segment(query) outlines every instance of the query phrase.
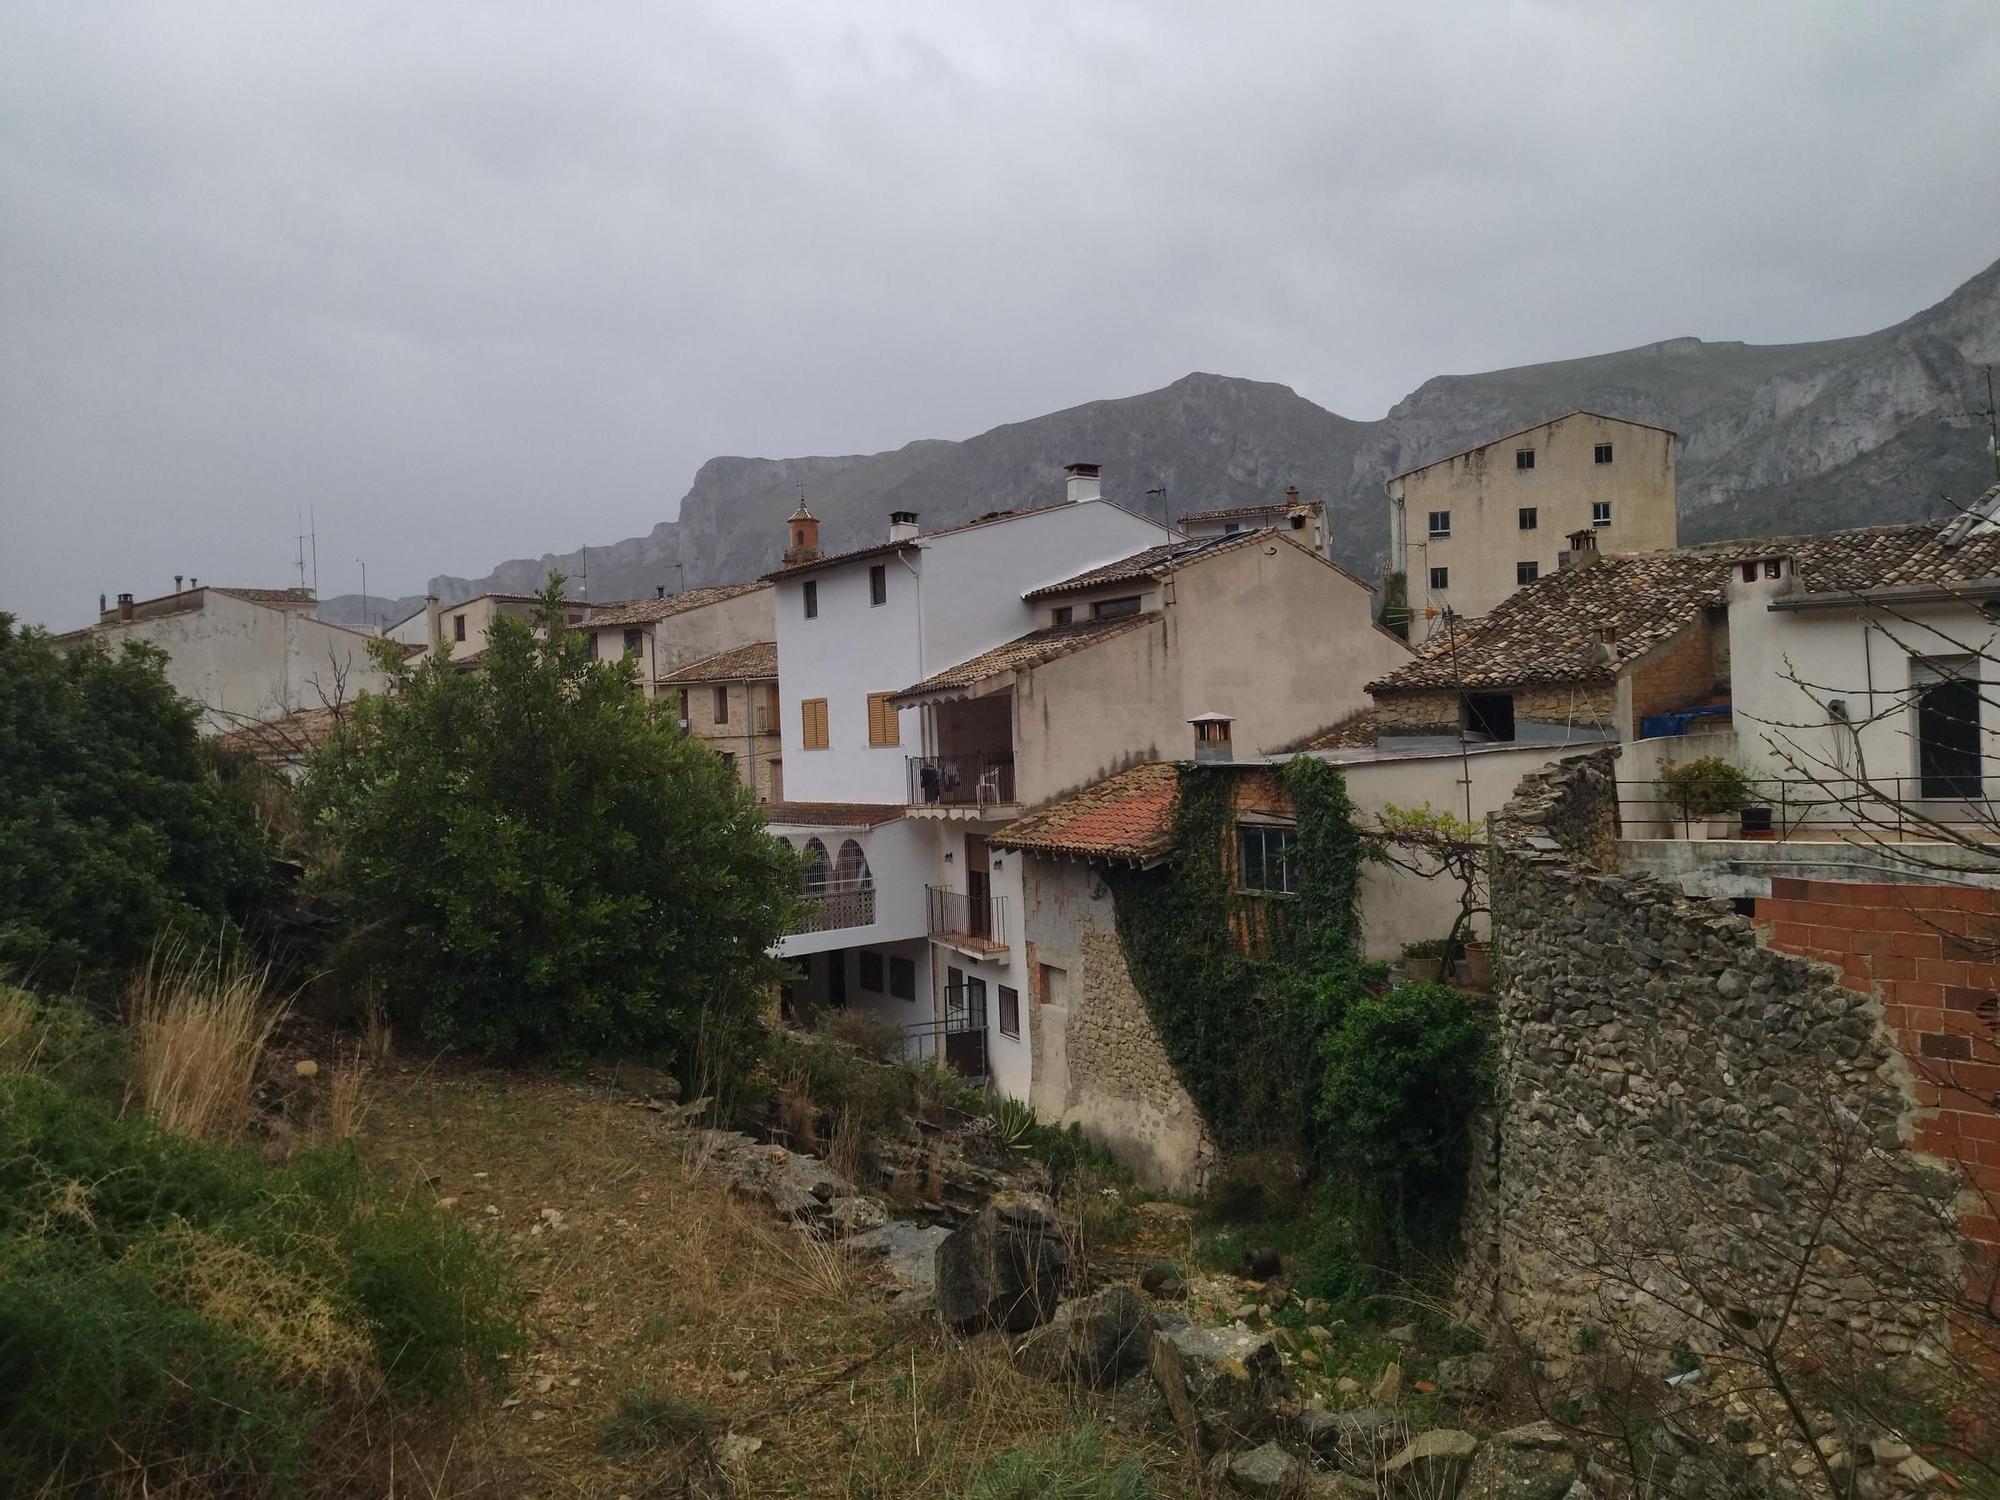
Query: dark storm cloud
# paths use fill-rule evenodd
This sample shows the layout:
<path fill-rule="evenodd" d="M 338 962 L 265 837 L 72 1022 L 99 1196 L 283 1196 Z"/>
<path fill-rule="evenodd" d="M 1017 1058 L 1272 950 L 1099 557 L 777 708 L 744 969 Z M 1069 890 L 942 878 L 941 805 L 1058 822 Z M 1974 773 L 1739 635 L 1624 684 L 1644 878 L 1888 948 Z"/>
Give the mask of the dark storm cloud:
<path fill-rule="evenodd" d="M 0 10 L 0 608 L 73 625 L 106 589 L 160 590 L 176 571 L 255 584 L 286 579 L 297 510 L 317 508 L 322 589 L 352 591 L 364 556 L 375 593 L 415 592 L 433 571 L 479 574 L 504 557 L 630 535 L 671 514 L 696 465 L 709 454 L 865 451 L 1154 387 L 1196 368 L 1282 381 L 1347 415 L 1373 417 L 1426 376 L 1588 353 L 1683 333 L 1771 342 L 1861 332 L 1913 313 L 2000 254 L 2000 198 L 1991 183 L 2000 35 L 1989 6 L 1500 5 L 485 5 L 55 3 Z"/>

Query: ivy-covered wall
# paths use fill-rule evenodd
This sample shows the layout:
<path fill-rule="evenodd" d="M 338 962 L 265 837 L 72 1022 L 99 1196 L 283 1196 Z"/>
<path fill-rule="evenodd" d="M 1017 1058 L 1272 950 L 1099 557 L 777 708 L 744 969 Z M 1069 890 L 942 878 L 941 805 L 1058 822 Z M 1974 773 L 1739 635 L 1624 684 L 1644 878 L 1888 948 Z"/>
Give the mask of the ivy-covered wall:
<path fill-rule="evenodd" d="M 1315 1115 L 1321 1041 L 1360 979 L 1359 878 L 1365 851 L 1340 772 L 1324 762 L 1301 757 L 1269 771 L 1195 764 L 1182 767 L 1171 857 L 1153 869 L 1116 869 L 1107 876 L 1128 968 L 1168 1058 L 1224 1153 L 1272 1146 L 1295 1152 L 1308 1167 L 1323 1155 Z M 1235 824 L 1246 809 L 1295 816 L 1298 890 L 1288 897 L 1238 890 Z"/>

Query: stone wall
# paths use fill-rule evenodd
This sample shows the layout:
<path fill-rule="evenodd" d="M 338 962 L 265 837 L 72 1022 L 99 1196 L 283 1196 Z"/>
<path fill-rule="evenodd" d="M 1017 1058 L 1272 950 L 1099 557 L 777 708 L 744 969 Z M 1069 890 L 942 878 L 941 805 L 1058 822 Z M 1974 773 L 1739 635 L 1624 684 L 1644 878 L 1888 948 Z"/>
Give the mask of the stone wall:
<path fill-rule="evenodd" d="M 1616 688 L 1609 682 L 1568 685 L 1528 685 L 1506 690 L 1513 699 L 1516 722 L 1608 728 L 1616 724 Z M 1460 698 L 1455 689 L 1382 692 L 1374 696 L 1377 735 L 1457 734 L 1460 727 Z"/>
<path fill-rule="evenodd" d="M 1475 1177 L 1466 1291 L 1477 1311 L 1530 1342 L 1558 1373 L 1605 1332 L 1668 1363 L 1677 1341 L 1704 1353 L 1735 1329 L 1866 1341 L 1874 1354 L 1894 1355 L 1942 1337 L 1931 1295 L 1958 1285 L 1961 1243 L 1950 1222 L 1958 1174 L 1910 1149 L 1920 1120 L 1912 1075 L 1874 998 L 1842 987 L 1837 970 L 1760 946 L 1756 929 L 1723 902 L 1693 900 L 1654 880 L 1617 874 L 1614 754 L 1573 759 L 1524 779 L 1514 801 L 1491 819 L 1493 922 L 1503 1052 L 1496 1134 Z"/>
<path fill-rule="evenodd" d="M 1074 1124 L 1147 1185 L 1177 1191 L 1198 1188 L 1210 1153 L 1208 1130 L 1194 1102 L 1179 1082 L 1127 968 L 1110 896 L 1089 864 L 1025 854 L 1024 889 L 1028 930 L 1034 933 L 1030 1003 L 1034 1070 L 1030 1101 L 1041 1119 L 1065 1126 Z"/>

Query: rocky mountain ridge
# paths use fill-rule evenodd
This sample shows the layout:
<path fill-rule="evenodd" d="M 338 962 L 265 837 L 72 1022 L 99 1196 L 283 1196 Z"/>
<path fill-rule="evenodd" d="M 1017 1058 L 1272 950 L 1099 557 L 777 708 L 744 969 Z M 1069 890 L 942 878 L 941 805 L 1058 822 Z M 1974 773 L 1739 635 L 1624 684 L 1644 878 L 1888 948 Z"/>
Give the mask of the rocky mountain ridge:
<path fill-rule="evenodd" d="M 877 539 L 891 510 L 916 510 L 927 528 L 1059 497 L 1064 463 L 1082 458 L 1101 463 L 1106 497 L 1166 520 L 1188 510 L 1268 501 L 1292 484 L 1325 501 L 1340 560 L 1374 577 L 1387 539 L 1382 483 L 1399 470 L 1581 407 L 1673 427 L 1679 434 L 1679 498 L 1684 539 L 1806 531 L 1919 518 L 1980 493 L 1994 475 L 1985 444 L 1986 364 L 2000 361 L 2000 261 L 1932 307 L 1877 333 L 1810 343 L 1769 346 L 1678 337 L 1610 354 L 1427 381 L 1376 422 L 1354 421 L 1325 410 L 1282 385 L 1197 372 L 1144 395 L 1088 403 L 956 441 L 920 440 L 881 454 L 787 458 L 715 457 L 700 467 L 674 521 L 658 522 L 647 535 L 588 550 L 588 597 L 609 599 L 753 577 L 777 563 L 785 517 L 804 489 L 830 551 Z M 437 576 L 429 586 L 448 601 L 491 590 L 527 592 L 553 567 L 579 578 L 585 560 L 576 552 L 506 562 L 484 577 Z M 358 598 L 327 600 L 329 618 L 364 618 Z M 422 605 L 417 598 L 399 601 L 394 619 Z"/>

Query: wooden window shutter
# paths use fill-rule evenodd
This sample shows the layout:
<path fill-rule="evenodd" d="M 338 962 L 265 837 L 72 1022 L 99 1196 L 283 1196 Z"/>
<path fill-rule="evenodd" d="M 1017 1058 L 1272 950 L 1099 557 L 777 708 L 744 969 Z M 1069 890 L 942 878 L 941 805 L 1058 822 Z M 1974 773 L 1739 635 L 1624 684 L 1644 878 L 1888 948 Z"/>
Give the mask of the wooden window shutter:
<path fill-rule="evenodd" d="M 887 694 L 870 694 L 867 701 L 868 712 L 869 742 L 871 746 L 894 746 L 900 744 L 898 715 Z"/>
<path fill-rule="evenodd" d="M 823 699 L 802 700 L 803 744 L 806 749 L 827 748 L 829 744 L 827 710 L 827 701 Z"/>

